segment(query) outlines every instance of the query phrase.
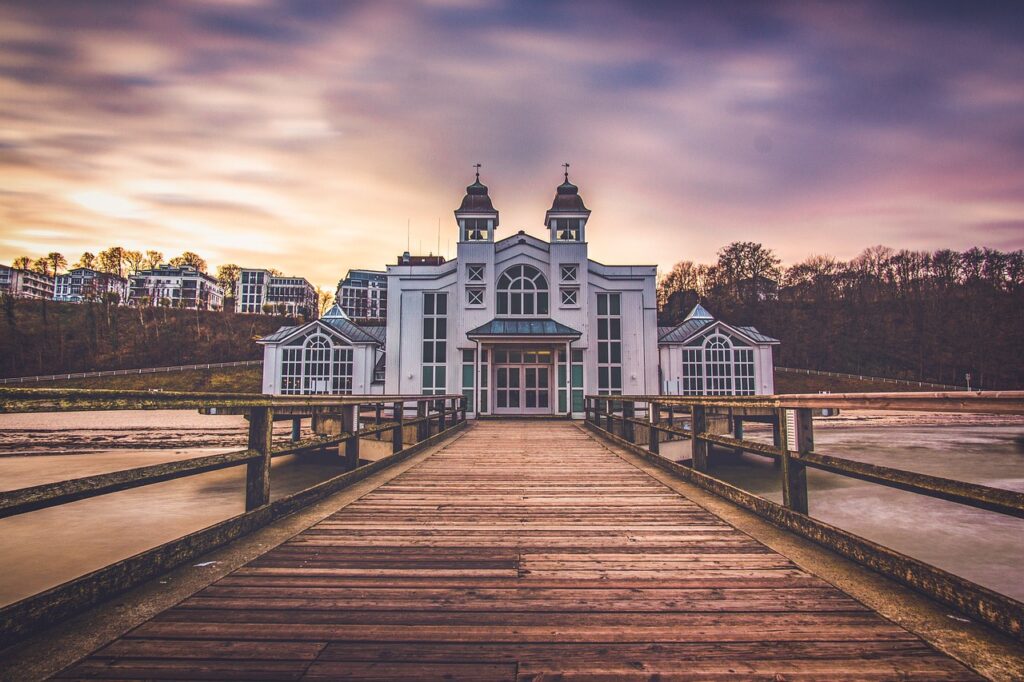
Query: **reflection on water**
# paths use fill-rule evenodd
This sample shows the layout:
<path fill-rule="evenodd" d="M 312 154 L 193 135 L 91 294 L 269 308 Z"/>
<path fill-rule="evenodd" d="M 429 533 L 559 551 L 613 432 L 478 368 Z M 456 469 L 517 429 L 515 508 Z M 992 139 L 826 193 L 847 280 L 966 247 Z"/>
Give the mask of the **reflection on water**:
<path fill-rule="evenodd" d="M 808 468 L 810 511 L 812 516 L 1003 593 L 1024 601 L 1024 520 L 993 513 Z M 954 425 L 944 426 L 928 415 L 919 420 L 905 414 L 886 419 L 861 419 L 853 412 L 844 421 L 816 421 L 815 450 L 824 454 L 1011 490 L 1024 491 L 1024 420 L 980 417 L 978 426 L 962 415 L 954 419 Z M 712 475 L 775 502 L 782 502 L 780 469 L 770 460 L 746 454 L 739 457 L 716 449 L 710 466 Z M 770 430 L 752 425 L 745 427 L 748 438 L 770 441 Z M 689 457 L 689 444 L 673 444 L 673 452 L 662 452 L 673 458 Z"/>
<path fill-rule="evenodd" d="M 237 467 L 119 492 L 0 520 L 0 604 L 10 603 L 109 564 L 243 512 L 245 467 Z M 34 415 L 0 415 L 0 491 L 39 484 L 244 448 L 246 423 L 242 417 L 206 417 L 191 411 L 128 411 Z M 275 500 L 342 472 L 339 466 L 322 460 L 287 456 L 273 459 L 270 492 Z M 187 444 L 204 443 L 203 432 L 208 427 L 211 441 L 220 447 L 174 447 L 174 429 L 182 429 Z M 71 432 L 79 436 L 86 445 L 84 450 L 76 444 L 71 455 L 51 454 L 65 451 Z M 288 421 L 275 423 L 275 437 L 286 438 L 292 425 Z M 371 457 L 388 449 L 368 442 L 362 454 Z M 29 448 L 17 444 L 25 441 L 24 429 L 31 429 Z M 113 449 L 111 442 L 123 442 L 131 446 Z M 140 451 L 139 446 L 160 448 Z"/>

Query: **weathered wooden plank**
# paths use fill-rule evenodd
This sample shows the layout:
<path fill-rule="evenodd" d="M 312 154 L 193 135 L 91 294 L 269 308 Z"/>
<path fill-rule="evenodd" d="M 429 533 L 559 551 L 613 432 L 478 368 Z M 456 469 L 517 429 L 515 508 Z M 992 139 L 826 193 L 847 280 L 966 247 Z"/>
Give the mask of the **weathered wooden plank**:
<path fill-rule="evenodd" d="M 307 663 L 306 679 L 730 679 L 738 676 L 754 679 L 976 679 L 969 671 L 853 599 L 635 469 L 570 424 L 488 422 L 474 425 L 471 432 L 389 483 L 144 624 L 82 664 L 81 674 L 99 674 L 112 661 L 115 673 L 188 678 L 214 674 L 248 651 L 254 680 L 269 671 L 251 662 Z"/>

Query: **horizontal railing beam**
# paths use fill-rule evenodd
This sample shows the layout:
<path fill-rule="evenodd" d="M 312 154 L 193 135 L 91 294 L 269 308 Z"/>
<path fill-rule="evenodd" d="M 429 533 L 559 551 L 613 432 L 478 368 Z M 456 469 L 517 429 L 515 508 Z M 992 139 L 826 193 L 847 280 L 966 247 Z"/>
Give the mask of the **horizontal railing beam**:
<path fill-rule="evenodd" d="M 923 495 L 1017 517 L 1024 518 L 1024 493 L 965 482 L 811 452 L 801 453 L 789 452 L 790 458 L 809 467 Z M 700 440 L 718 445 L 776 459 L 783 458 L 783 450 L 770 445 L 708 433 L 698 434 Z"/>
<path fill-rule="evenodd" d="M 745 396 L 684 396 L 662 395 L 634 395 L 614 396 L 615 402 L 656 402 L 662 405 L 701 405 L 707 408 L 719 407 L 728 408 L 794 409 L 801 408 L 824 409 L 829 408 L 1001 414 L 1024 414 L 1024 391 L 965 391 L 959 392 L 853 393 L 765 395 Z M 589 397 L 598 399 L 607 397 L 594 395 Z"/>
<path fill-rule="evenodd" d="M 210 393 L 159 391 L 131 391 L 100 389 L 50 389 L 0 388 L 0 413 L 19 413 L 94 410 L 169 409 L 200 409 L 209 414 L 233 414 L 244 413 L 248 407 L 272 407 L 276 413 L 284 414 L 301 409 L 324 408 L 376 403 L 415 402 L 462 398 L 460 394 L 438 396 L 406 395 L 385 396 L 381 395 L 304 395 L 288 396 L 241 393 Z"/>

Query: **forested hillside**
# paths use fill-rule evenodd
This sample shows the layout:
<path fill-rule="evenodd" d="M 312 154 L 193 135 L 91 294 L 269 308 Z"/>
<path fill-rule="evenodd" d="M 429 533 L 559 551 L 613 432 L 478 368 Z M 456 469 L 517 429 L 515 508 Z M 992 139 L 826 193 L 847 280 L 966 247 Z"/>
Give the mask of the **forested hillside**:
<path fill-rule="evenodd" d="M 4 297 L 0 319 L 0 375 L 4 377 L 243 360 L 261 358 L 262 354 L 253 337 L 267 334 L 286 324 L 295 324 L 287 317 L 149 307 L 139 308 L 93 303 L 76 304 L 34 300 L 15 300 Z"/>
<path fill-rule="evenodd" d="M 847 263 L 819 255 L 785 269 L 770 250 L 753 243 L 736 243 L 722 249 L 714 266 L 681 262 L 660 281 L 661 324 L 676 324 L 698 299 L 717 317 L 738 325 L 752 325 L 782 341 L 775 355 L 776 365 L 962 385 L 968 372 L 973 388 L 1024 388 L 1024 253 L 975 248 L 961 253 L 945 250 L 929 253 L 873 247 Z"/>

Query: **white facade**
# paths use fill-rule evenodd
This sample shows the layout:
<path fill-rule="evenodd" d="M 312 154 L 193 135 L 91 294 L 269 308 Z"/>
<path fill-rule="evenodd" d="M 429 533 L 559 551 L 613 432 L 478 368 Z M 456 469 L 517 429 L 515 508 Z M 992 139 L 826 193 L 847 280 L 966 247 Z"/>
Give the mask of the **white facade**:
<path fill-rule="evenodd" d="M 56 276 L 55 281 L 53 298 L 57 301 L 80 303 L 84 301 L 101 300 L 105 293 L 117 293 L 120 303 L 127 303 L 129 291 L 127 279 L 113 274 L 98 271 L 88 268 L 74 268 L 69 272 Z"/>
<path fill-rule="evenodd" d="M 582 414 L 585 393 L 656 393 L 657 386 L 656 266 L 609 266 L 590 260 L 584 231 L 590 214 L 567 177 L 546 217 L 550 238 L 548 242 L 520 232 L 497 242 L 498 214 L 479 180 L 471 186 L 456 216 L 460 232 L 456 259 L 437 266 L 388 266 L 388 293 L 386 393 L 464 393 L 471 414 Z"/>
<path fill-rule="evenodd" d="M 350 394 L 363 395 L 383 392 L 382 364 L 383 360 L 383 327 L 362 327 L 351 322 L 338 307 L 334 306 L 321 318 L 299 326 L 283 327 L 273 334 L 258 340 L 264 346 L 263 393 L 282 395 L 317 394 Z"/>
<path fill-rule="evenodd" d="M 317 316 L 318 306 L 316 289 L 305 278 L 276 275 L 268 270 L 244 268 L 240 271 L 236 286 L 235 312 L 254 314 L 264 313 L 264 305 L 273 306 L 273 313 L 279 312 L 282 305 L 285 313 L 292 315 L 302 315 L 308 318 Z"/>
<path fill-rule="evenodd" d="M 567 175 L 545 217 L 547 241 L 519 232 L 498 241 L 499 215 L 478 175 L 455 214 L 458 232 L 457 257 L 452 261 L 423 263 L 408 259 L 387 267 L 387 327 L 350 319 L 338 304 L 323 319 L 298 327 L 286 327 L 259 341 L 265 348 L 264 393 L 312 393 L 463 394 L 470 415 L 583 415 L 585 394 L 672 394 L 715 395 L 772 393 L 773 387 L 772 346 L 779 343 L 750 327 L 733 327 L 714 319 L 699 305 L 679 327 L 657 328 L 656 266 L 643 265 L 608 266 L 589 259 L 586 229 L 590 214 Z"/>
<path fill-rule="evenodd" d="M 735 327 L 717 320 L 701 306 L 697 305 L 679 326 L 661 329 L 659 344 L 659 361 L 662 384 L 661 393 L 669 395 L 769 395 L 774 393 L 773 346 L 778 345 L 778 340 L 765 336 L 752 327 Z"/>
<path fill-rule="evenodd" d="M 53 297 L 54 291 L 54 278 L 31 270 L 14 268 L 0 264 L 0 292 L 16 298 L 49 299 Z"/>
<path fill-rule="evenodd" d="M 162 264 L 156 268 L 140 271 L 130 278 L 129 296 L 132 303 L 138 305 L 145 299 L 150 306 L 168 305 L 172 307 L 181 307 L 211 310 L 220 310 L 223 305 L 223 290 L 214 278 L 189 266 L 178 267 Z"/>

